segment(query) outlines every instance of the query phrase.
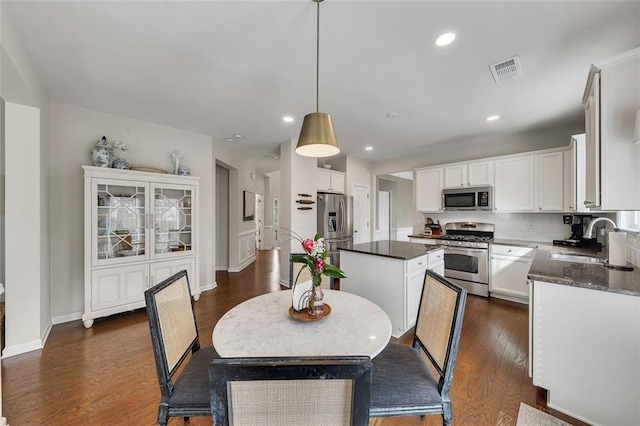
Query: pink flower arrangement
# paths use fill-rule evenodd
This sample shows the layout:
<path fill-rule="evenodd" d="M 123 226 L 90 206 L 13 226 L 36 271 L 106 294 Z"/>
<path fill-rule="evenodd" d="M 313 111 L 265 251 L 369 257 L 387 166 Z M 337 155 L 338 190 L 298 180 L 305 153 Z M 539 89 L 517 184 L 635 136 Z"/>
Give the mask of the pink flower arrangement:
<path fill-rule="evenodd" d="M 306 255 L 293 255 L 291 261 L 298 263 L 302 263 L 306 264 L 310 271 L 312 278 L 312 284 L 316 287 L 320 286 L 323 275 L 335 278 L 345 278 L 343 271 L 331 264 L 327 263 L 325 259 L 329 256 L 325 247 L 323 238 L 319 238 L 317 233 L 313 239 L 305 239 L 301 241 L 302 247 Z M 297 282 L 297 278 L 294 282 Z"/>

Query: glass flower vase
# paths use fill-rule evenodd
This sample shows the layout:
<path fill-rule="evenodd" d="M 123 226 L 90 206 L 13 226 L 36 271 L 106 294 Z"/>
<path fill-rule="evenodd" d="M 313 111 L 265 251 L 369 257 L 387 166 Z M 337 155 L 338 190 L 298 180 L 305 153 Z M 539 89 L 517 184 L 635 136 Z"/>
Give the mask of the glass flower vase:
<path fill-rule="evenodd" d="M 323 314 L 324 303 L 323 301 L 324 297 L 324 293 L 321 287 L 313 285 L 312 288 L 311 293 L 309 297 L 309 315 L 319 316 Z"/>

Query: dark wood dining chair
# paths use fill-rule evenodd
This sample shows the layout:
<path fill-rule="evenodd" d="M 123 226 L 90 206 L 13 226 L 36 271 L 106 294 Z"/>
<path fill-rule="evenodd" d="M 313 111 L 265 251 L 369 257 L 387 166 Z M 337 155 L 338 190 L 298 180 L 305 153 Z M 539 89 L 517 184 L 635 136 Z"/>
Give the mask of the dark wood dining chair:
<path fill-rule="evenodd" d="M 159 405 L 157 421 L 159 425 L 166 425 L 169 417 L 211 416 L 210 408 L 208 366 L 212 359 L 218 356 L 212 346 L 200 347 L 199 338 L 194 314 L 187 272 L 183 270 L 145 291 L 146 306 L 156 367 L 161 393 L 161 400 Z M 175 381 L 173 381 L 175 373 L 187 359 L 191 353 L 186 365 Z"/>
<path fill-rule="evenodd" d="M 436 273 L 427 270 L 425 277 L 413 339 L 412 346 L 391 342 L 373 361 L 373 368 L 370 415 L 376 417 L 443 414 L 443 425 L 452 425 L 452 409 L 449 393 L 452 381 L 461 331 L 467 292 Z M 423 352 L 437 374 L 435 379 L 421 352 Z"/>
<path fill-rule="evenodd" d="M 209 377 L 211 389 L 211 409 L 214 426 L 273 425 L 345 425 L 368 426 L 372 364 L 368 356 L 350 356 L 343 357 L 220 358 L 212 360 L 209 369 Z"/>

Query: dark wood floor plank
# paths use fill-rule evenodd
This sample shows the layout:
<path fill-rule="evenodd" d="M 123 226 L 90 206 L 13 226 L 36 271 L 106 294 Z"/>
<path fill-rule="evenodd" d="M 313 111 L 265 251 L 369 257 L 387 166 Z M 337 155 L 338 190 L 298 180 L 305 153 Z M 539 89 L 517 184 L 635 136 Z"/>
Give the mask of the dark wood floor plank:
<path fill-rule="evenodd" d="M 143 309 L 96 320 L 92 329 L 85 329 L 79 321 L 54 326 L 44 349 L 2 360 L 4 414 L 12 426 L 31 425 L 155 425 L 158 402 L 160 398 L 146 314 Z M 546 408 L 545 394 L 533 386 L 527 370 L 528 336 L 526 306 L 498 300 L 470 296 L 466 308 L 458 358 L 451 394 L 455 425 L 480 425 L 513 424 L 520 402 L 542 409 L 576 425 L 583 424 Z M 200 339 L 203 345 L 211 344 L 211 333 L 216 322 L 232 307 L 254 296 L 281 289 L 279 282 L 278 250 L 259 252 L 255 263 L 238 273 L 216 273 L 217 288 L 202 294 L 200 300 L 194 304 Z M 414 417 L 372 419 L 370 424 L 378 426 L 442 425 L 440 415 L 424 418 Z M 187 424 L 181 418 L 171 418 L 169 425 L 211 425 L 211 418 L 192 418 Z M 410 344 L 409 333 L 397 340 Z"/>

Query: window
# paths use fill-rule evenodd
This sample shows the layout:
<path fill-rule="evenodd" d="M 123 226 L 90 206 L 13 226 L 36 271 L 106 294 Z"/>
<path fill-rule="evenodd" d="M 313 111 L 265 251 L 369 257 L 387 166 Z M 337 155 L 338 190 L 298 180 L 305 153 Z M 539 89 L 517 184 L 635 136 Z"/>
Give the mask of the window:
<path fill-rule="evenodd" d="M 617 213 L 617 223 L 620 229 L 624 229 L 631 230 L 636 232 L 640 232 L 640 211 L 622 211 Z"/>

